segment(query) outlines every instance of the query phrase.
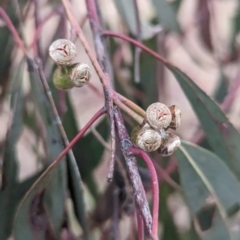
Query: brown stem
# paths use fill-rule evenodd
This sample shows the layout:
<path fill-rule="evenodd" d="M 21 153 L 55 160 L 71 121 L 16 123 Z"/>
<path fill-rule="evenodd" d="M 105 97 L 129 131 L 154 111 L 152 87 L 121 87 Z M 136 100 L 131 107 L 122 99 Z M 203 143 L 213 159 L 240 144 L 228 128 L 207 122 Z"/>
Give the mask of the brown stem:
<path fill-rule="evenodd" d="M 133 155 L 131 151 L 133 145 L 126 130 L 121 114 L 117 107 L 114 108 L 114 113 L 116 128 L 121 145 L 121 149 L 126 162 L 126 164 L 133 189 L 133 190 L 135 197 L 136 204 L 140 211 L 144 221 L 148 233 L 153 239 L 152 234 L 152 218 L 149 207 L 145 192 L 142 183 L 138 170 L 136 159 Z"/>

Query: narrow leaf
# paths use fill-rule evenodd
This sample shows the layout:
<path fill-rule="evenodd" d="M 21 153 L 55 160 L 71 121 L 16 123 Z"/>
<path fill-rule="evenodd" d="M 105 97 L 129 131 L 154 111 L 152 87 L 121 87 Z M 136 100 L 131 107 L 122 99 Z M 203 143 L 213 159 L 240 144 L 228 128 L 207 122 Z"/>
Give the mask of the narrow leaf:
<path fill-rule="evenodd" d="M 178 162 L 181 181 L 186 199 L 194 218 L 196 219 L 197 224 L 201 231 L 198 231 L 202 239 L 206 240 L 231 239 L 230 229 L 228 227 L 228 215 L 232 215 L 239 209 L 240 203 L 240 185 L 236 178 L 220 158 L 211 152 L 200 147 L 189 143 L 183 142 L 181 148 L 176 153 Z M 236 189 L 236 191 L 232 191 L 232 189 Z M 210 224 L 206 224 L 208 220 Z"/>
<path fill-rule="evenodd" d="M 14 197 L 17 186 L 17 175 L 18 171 L 16 151 L 16 144 L 19 138 L 20 133 L 22 128 L 22 91 L 21 86 L 19 86 L 21 82 L 19 78 L 21 75 L 19 71 L 17 71 L 18 74 L 12 79 L 18 80 L 18 90 L 12 94 L 12 99 L 13 111 L 14 111 L 12 123 L 6 137 L 4 153 L 3 157 L 3 161 L 2 184 L 0 194 L 0 226 L 1 224 L 0 233 L 0 239 L 6 239 L 10 234 L 12 229 L 12 225 L 15 211 L 20 199 Z"/>
<path fill-rule="evenodd" d="M 25 196 L 18 209 L 15 219 L 14 232 L 14 236 L 16 240 L 29 239 L 33 239 L 33 236 L 37 236 L 39 239 L 43 239 L 50 233 L 58 236 L 60 228 L 63 222 L 65 202 L 66 188 L 66 173 L 65 162 L 61 161 L 59 165 L 55 167 L 54 171 L 46 173 L 39 178 Z M 31 84 L 31 92 L 34 99 L 35 105 L 39 112 L 45 127 L 46 132 L 47 156 L 50 164 L 55 159 L 62 150 L 63 146 L 53 114 L 46 96 L 43 91 L 38 74 L 31 60 L 28 60 L 29 73 Z M 34 208 L 36 212 L 38 207 L 43 211 L 37 212 L 35 216 L 32 215 L 33 209 Z M 41 222 L 45 222 L 45 225 L 41 226 Z M 28 221 L 30 217 L 32 221 Z M 50 232 L 50 226 L 52 227 Z"/>
<path fill-rule="evenodd" d="M 205 132 L 207 140 L 215 153 L 235 172 L 238 177 L 240 177 L 240 157 L 239 159 L 240 151 L 239 144 L 240 140 L 240 136 L 238 132 L 234 127 L 229 121 L 225 115 L 213 100 L 202 90 L 185 74 L 177 68 L 172 65 L 166 65 L 172 73 L 173 73 L 192 106 L 200 121 Z"/>

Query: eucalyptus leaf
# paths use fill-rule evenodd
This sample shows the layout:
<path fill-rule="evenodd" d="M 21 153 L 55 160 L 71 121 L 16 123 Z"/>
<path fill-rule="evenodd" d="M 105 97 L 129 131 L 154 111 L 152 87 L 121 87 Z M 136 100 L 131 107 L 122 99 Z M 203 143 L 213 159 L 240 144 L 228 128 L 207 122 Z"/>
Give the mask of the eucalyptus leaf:
<path fill-rule="evenodd" d="M 227 225 L 228 223 L 228 216 L 232 215 L 238 211 L 240 206 L 240 185 L 237 179 L 234 175 L 220 158 L 211 152 L 200 147 L 186 142 L 182 142 L 182 146 L 176 153 L 179 167 L 180 177 L 186 200 L 192 213 L 194 218 L 201 222 L 200 214 L 205 214 L 201 216 L 206 218 L 203 223 L 204 223 L 208 220 L 210 221 L 209 226 L 205 227 L 202 226 L 202 234 L 200 234 L 203 239 L 215 240 L 220 239 L 232 239 L 231 237 L 230 230 Z M 213 215 L 205 215 L 213 208 Z M 232 189 L 236 189 L 236 191 L 232 191 Z"/>
<path fill-rule="evenodd" d="M 202 90 L 184 73 L 174 66 L 169 64 L 167 64 L 168 69 L 173 73 L 192 106 L 200 121 L 205 132 L 208 141 L 211 147 L 216 154 L 235 172 L 237 177 L 240 178 L 240 149 L 239 147 L 240 137 L 239 133 L 229 121 L 225 115 L 213 100 Z"/>
<path fill-rule="evenodd" d="M 33 239 L 33 236 L 37 236 L 40 239 L 44 239 L 49 234 L 58 236 L 60 228 L 63 222 L 66 192 L 66 168 L 64 158 L 53 170 L 42 175 L 34 184 L 26 194 L 19 207 L 15 217 L 14 230 L 14 236 L 16 240 L 29 239 Z M 31 85 L 31 92 L 35 103 L 36 109 L 38 109 L 45 127 L 46 134 L 47 152 L 46 154 L 50 164 L 58 156 L 63 149 L 62 140 L 58 131 L 58 128 L 52 112 L 46 95 L 43 91 L 38 73 L 32 61 L 28 58 L 28 67 Z"/>
<path fill-rule="evenodd" d="M 17 181 L 18 168 L 16 152 L 16 144 L 19 138 L 22 128 L 22 106 L 23 108 L 21 82 L 19 76 L 22 76 L 19 70 L 15 73 L 18 73 L 13 77 L 13 81 L 18 80 L 18 90 L 13 93 L 11 99 L 13 110 L 13 120 L 6 137 L 5 146 L 3 157 L 3 164 L 1 177 L 2 179 L 2 184 L 0 194 L 0 226 L 1 224 L 0 233 L 0 239 L 6 240 L 11 233 L 13 221 L 15 211 L 20 199 L 15 197 L 16 188 L 18 188 Z"/>

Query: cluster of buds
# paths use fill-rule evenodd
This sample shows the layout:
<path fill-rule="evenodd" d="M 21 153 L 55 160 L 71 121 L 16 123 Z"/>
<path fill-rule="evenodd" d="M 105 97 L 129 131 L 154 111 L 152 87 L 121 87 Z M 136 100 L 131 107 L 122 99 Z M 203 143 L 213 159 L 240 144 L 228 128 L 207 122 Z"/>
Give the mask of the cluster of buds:
<path fill-rule="evenodd" d="M 132 139 L 137 146 L 147 152 L 150 152 L 158 150 L 159 154 L 163 156 L 168 156 L 172 154 L 180 145 L 180 139 L 178 136 L 168 132 L 167 131 L 168 128 L 176 129 L 180 124 L 181 120 L 181 113 L 179 109 L 174 105 L 169 107 L 159 102 L 151 104 L 146 111 L 146 118 L 143 125 L 140 129 L 135 129 Z"/>
<path fill-rule="evenodd" d="M 77 53 L 75 44 L 69 40 L 65 39 L 59 39 L 54 41 L 49 48 L 49 55 L 53 60 L 59 67 L 55 71 L 53 75 L 53 83 L 58 89 L 65 90 L 75 87 L 81 87 L 87 84 L 91 77 L 91 73 L 90 68 L 87 64 L 83 63 L 72 63 L 76 56 Z"/>

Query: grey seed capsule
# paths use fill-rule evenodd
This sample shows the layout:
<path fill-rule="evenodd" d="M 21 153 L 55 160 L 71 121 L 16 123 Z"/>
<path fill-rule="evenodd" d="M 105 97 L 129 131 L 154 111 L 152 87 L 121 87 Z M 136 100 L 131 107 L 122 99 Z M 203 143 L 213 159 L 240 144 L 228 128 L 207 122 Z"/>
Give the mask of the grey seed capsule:
<path fill-rule="evenodd" d="M 181 113 L 180 109 L 175 105 L 173 105 L 169 107 L 170 111 L 172 115 L 172 119 L 170 125 L 169 123 L 169 127 L 175 130 L 180 126 L 181 122 Z"/>
<path fill-rule="evenodd" d="M 175 150 L 179 147 L 181 143 L 180 138 L 176 135 L 169 133 L 169 137 L 163 141 L 159 149 L 158 148 L 158 153 L 162 155 L 163 156 L 169 156 L 173 154 Z"/>
<path fill-rule="evenodd" d="M 161 128 L 167 128 L 169 125 L 172 119 L 172 116 L 170 111 L 168 107 L 165 105 L 159 102 L 157 102 L 152 104 L 147 108 L 146 113 L 146 118 L 151 127 L 157 130 L 158 130 Z"/>
<path fill-rule="evenodd" d="M 162 140 L 161 135 L 155 130 L 151 128 L 145 127 L 139 131 L 136 141 L 136 145 L 140 148 L 147 152 L 151 152 L 156 150 L 160 147 Z"/>
<path fill-rule="evenodd" d="M 65 39 L 58 39 L 51 44 L 49 48 L 49 54 L 53 61 L 60 65 L 67 65 L 71 64 L 71 63 L 76 56 L 77 51 L 75 46 L 74 43 L 69 40 Z"/>
<path fill-rule="evenodd" d="M 77 65 L 73 67 L 70 73 L 70 77 L 72 82 L 75 87 L 81 87 L 85 85 L 90 81 L 91 75 L 90 67 L 87 64 L 83 63 L 78 63 L 80 64 L 75 64 Z"/>

